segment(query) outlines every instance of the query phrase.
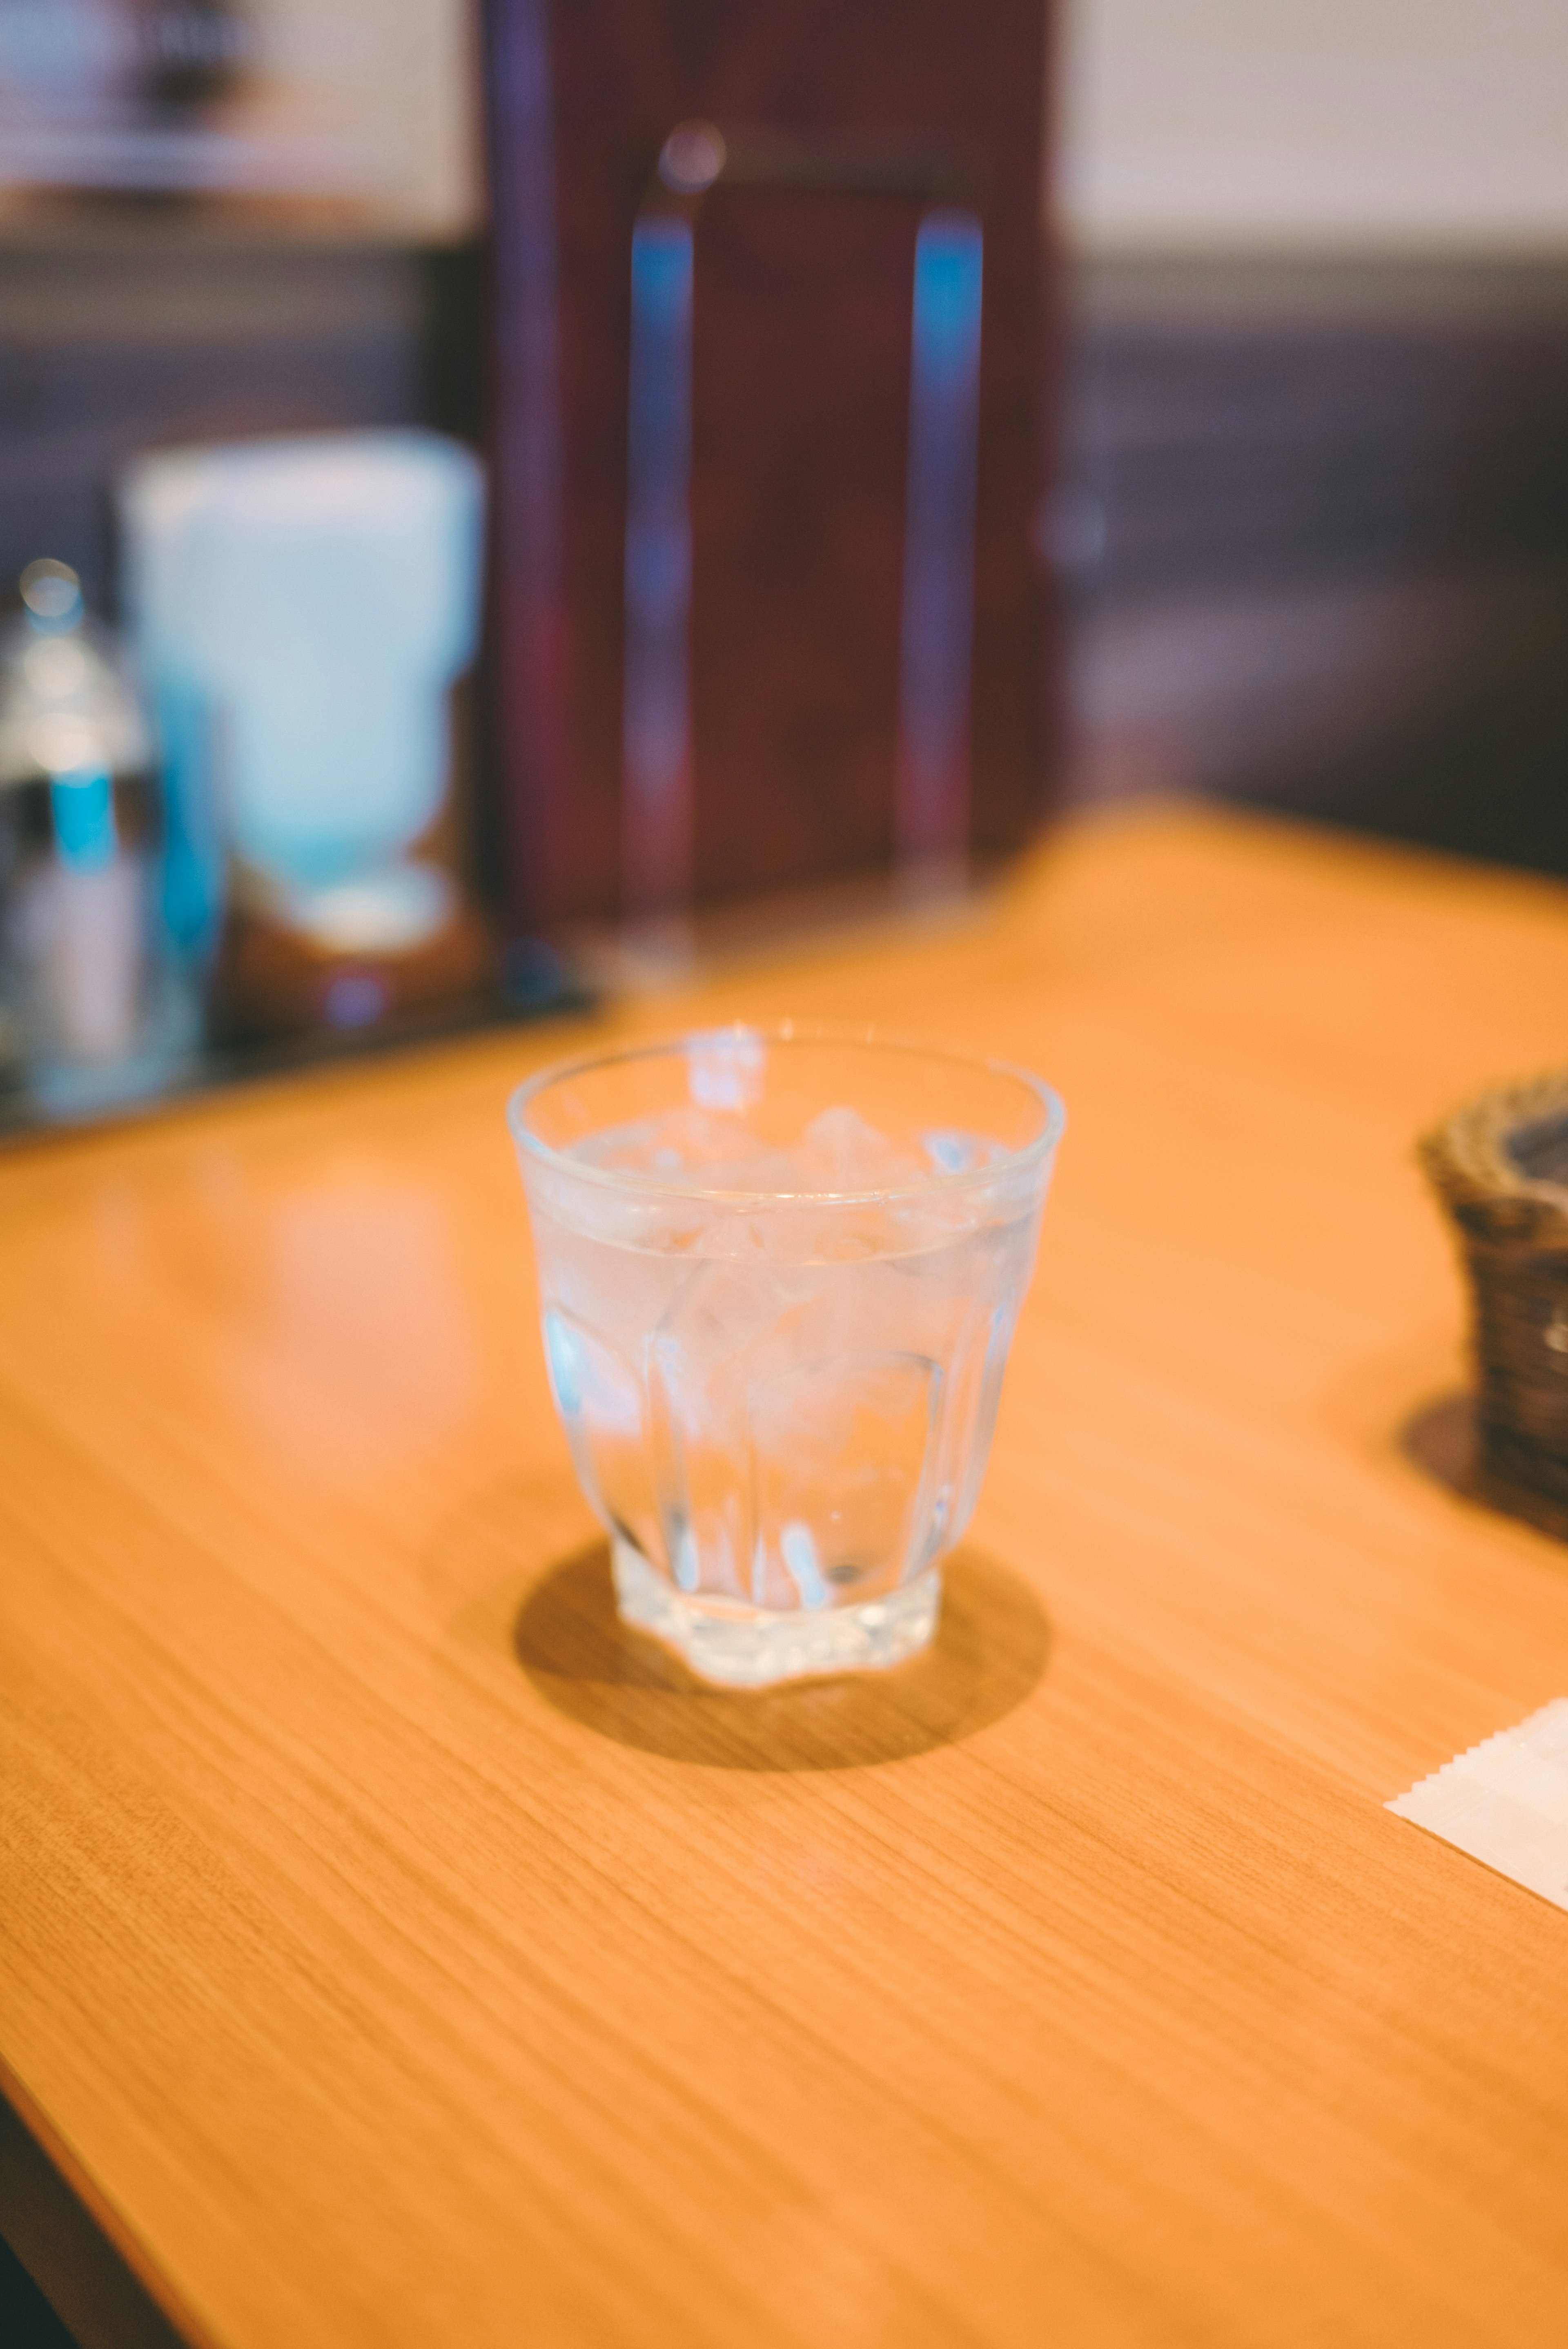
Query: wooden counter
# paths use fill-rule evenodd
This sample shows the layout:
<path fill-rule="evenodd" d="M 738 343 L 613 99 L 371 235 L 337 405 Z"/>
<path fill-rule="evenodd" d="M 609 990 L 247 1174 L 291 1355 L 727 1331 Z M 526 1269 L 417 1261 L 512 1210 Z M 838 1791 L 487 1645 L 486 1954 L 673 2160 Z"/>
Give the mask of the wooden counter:
<path fill-rule="evenodd" d="M 778 953 L 615 1015 L 237 1094 L 136 1129 L 14 1151 L 0 1166 L 0 2085 L 182 2338 L 217 2349 L 992 2349 L 1135 2344 L 1559 2349 L 1568 2335 L 1568 1917 L 1386 1813 L 1387 1796 L 1568 1688 L 1568 1550 L 1458 1495 L 1430 1467 L 1453 1433 L 1462 1307 L 1446 1239 L 1409 1158 L 1416 1128 L 1469 1087 L 1568 1058 L 1568 895 L 1553 886 L 1180 811 L 1080 824 L 982 915 L 944 929 Z M 521 1074 L 594 1033 L 785 1014 L 873 1020 L 1035 1065 L 1065 1093 L 1071 1121 L 980 1513 L 955 1561 L 939 1651 L 893 1677 L 745 1698 L 703 1691 L 614 1626 L 603 1546 L 574 1488 L 545 1388 L 523 1203 L 501 1112 Z M 16 2143 L 0 2220 L 94 2347 L 135 2327 L 92 2292 Z"/>

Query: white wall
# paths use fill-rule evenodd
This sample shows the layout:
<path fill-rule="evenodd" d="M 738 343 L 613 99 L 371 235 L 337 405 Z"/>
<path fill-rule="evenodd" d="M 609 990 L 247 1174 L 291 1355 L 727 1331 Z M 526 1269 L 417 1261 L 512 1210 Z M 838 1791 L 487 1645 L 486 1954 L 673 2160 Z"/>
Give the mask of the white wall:
<path fill-rule="evenodd" d="M 337 125 L 344 141 L 343 166 L 356 191 L 374 202 L 381 227 L 414 237 L 449 238 L 472 229 L 481 211 L 478 154 L 476 0 L 250 0 L 270 32 L 281 58 L 318 87 L 324 117 Z"/>
<path fill-rule="evenodd" d="M 1069 233 L 1088 250 L 1191 244 L 1568 247 L 1568 0 L 1066 0 L 1062 199 Z"/>

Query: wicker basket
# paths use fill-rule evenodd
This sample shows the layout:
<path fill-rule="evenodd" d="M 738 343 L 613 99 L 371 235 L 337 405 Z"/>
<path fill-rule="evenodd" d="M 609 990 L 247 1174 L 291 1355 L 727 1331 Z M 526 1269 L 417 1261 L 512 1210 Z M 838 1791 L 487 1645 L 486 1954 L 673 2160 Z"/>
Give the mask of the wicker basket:
<path fill-rule="evenodd" d="M 1477 1430 L 1481 1474 L 1505 1486 L 1521 1485 L 1568 1508 L 1568 1071 L 1487 1092 L 1460 1107 L 1419 1141 L 1423 1166 L 1458 1229 L 1472 1291 L 1474 1354 L 1478 1377 Z"/>

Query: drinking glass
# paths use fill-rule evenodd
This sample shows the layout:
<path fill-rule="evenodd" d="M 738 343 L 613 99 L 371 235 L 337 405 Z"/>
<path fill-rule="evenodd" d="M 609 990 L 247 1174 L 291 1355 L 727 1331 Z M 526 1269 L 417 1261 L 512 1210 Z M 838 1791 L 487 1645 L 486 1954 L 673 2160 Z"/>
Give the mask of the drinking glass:
<path fill-rule="evenodd" d="M 769 1031 L 743 1026 L 622 1048 L 546 1069 L 521 1087 L 509 1104 L 535 1237 L 550 1381 L 584 1492 L 612 1537 L 614 1585 L 622 1619 L 669 1642 L 706 1679 L 741 1686 L 899 1662 L 931 1640 L 941 1603 L 939 1561 L 965 1530 L 983 1480 L 1012 1332 L 1031 1275 L 1041 1209 L 1065 1116 L 1052 1091 L 1025 1071 L 872 1036 L 784 1026 Z"/>

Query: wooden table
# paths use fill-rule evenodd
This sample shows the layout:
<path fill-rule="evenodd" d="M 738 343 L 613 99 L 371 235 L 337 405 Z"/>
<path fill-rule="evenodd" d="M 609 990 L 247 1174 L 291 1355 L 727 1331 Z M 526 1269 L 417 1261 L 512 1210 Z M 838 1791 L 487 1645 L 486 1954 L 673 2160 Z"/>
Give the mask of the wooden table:
<path fill-rule="evenodd" d="M 1043 2344 L 1542 2344 L 1568 2341 L 1568 1917 L 1387 1814 L 1386 1797 L 1568 1687 L 1568 1553 L 1459 1495 L 1432 1467 L 1460 1374 L 1461 1303 L 1446 1239 L 1410 1161 L 1413 1132 L 1468 1087 L 1568 1057 L 1568 898 L 1556 887 L 1180 810 L 1078 825 L 983 913 L 949 927 L 762 956 L 593 1028 L 543 1029 L 229 1097 L 135 1129 L 17 1152 L 0 1164 L 0 2057 L 11 2103 L 181 2337 L 219 2349 Z M 521 1073 L 594 1033 L 782 1013 L 873 1019 L 1037 1065 L 1067 1096 L 1071 1122 L 981 1511 L 955 1562 L 939 1651 L 889 1680 L 744 1698 L 701 1690 L 614 1625 L 603 1557 L 547 1402 L 522 1200 L 500 1113 Z M 89 2340 L 130 2337 L 46 2178 L 12 2129 L 0 2220 Z"/>

